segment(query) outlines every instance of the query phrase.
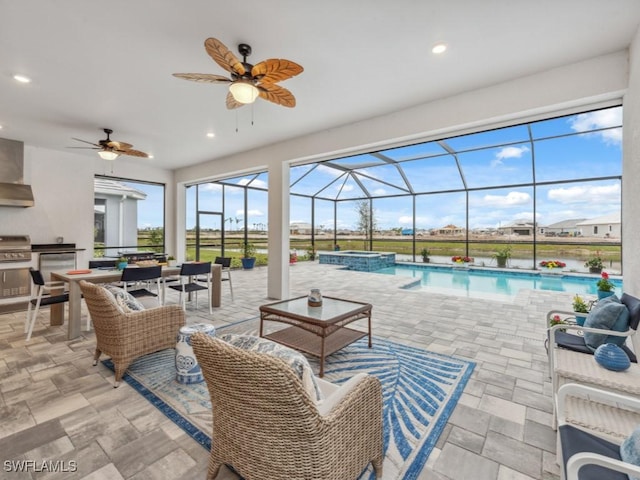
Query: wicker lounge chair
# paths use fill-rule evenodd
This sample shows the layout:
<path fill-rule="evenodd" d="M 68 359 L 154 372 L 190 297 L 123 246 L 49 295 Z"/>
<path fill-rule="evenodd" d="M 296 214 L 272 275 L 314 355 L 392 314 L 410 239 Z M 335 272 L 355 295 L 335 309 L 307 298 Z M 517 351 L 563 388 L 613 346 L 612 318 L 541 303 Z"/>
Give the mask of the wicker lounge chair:
<path fill-rule="evenodd" d="M 580 479 L 615 479 L 628 480 L 627 474 L 636 477 L 640 476 L 640 467 L 621 461 L 620 444 L 628 437 L 639 424 L 640 399 L 621 395 L 576 384 L 566 384 L 559 388 L 556 409 L 558 416 L 557 460 L 561 465 L 563 479 L 575 480 Z"/>
<path fill-rule="evenodd" d="M 213 422 L 212 446 L 207 479 L 213 480 L 223 464 L 229 465 L 245 479 L 288 480 L 292 479 L 355 480 L 369 463 L 373 464 L 377 478 L 381 478 L 383 455 L 382 424 L 382 398 L 380 382 L 374 377 L 367 375 L 358 375 L 339 387 L 321 379 L 317 380 L 326 397 L 319 405 L 311 397 L 292 368 L 282 360 L 266 354 L 243 350 L 228 344 L 221 340 L 198 333 L 192 337 L 192 345 L 208 386 L 212 402 Z"/>
<path fill-rule="evenodd" d="M 104 287 L 80 280 L 80 286 L 94 325 L 96 340 L 96 348 L 94 358 L 94 365 L 96 365 L 102 352 L 110 356 L 113 362 L 115 370 L 115 378 L 114 387 L 117 387 L 124 373 L 133 360 L 143 355 L 168 348 L 174 348 L 176 343 L 176 337 L 180 327 L 185 324 L 184 312 L 180 306 L 176 305 L 165 306 L 144 310 L 124 313 L 117 304 L 113 296 Z"/>

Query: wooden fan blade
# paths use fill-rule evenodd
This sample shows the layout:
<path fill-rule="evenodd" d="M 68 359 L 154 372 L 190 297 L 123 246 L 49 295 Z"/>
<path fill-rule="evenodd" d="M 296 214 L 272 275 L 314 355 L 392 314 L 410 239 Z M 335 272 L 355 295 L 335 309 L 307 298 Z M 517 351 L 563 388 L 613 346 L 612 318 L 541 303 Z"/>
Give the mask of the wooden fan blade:
<path fill-rule="evenodd" d="M 115 149 L 116 153 L 123 155 L 133 156 L 137 157 L 148 158 L 149 155 L 147 153 L 133 149 L 125 149 L 121 150 L 119 149 Z"/>
<path fill-rule="evenodd" d="M 234 109 L 239 108 L 246 105 L 237 101 L 236 101 L 231 92 L 228 92 L 226 99 L 226 105 L 228 109 Z"/>
<path fill-rule="evenodd" d="M 96 147 L 100 147 L 100 145 L 95 143 L 72 137 L 72 139 L 78 141 L 92 145 Z M 90 148 L 88 147 L 68 147 L 71 148 Z"/>
<path fill-rule="evenodd" d="M 106 146 L 117 150 L 126 150 L 131 149 L 133 145 L 123 142 L 114 141 L 110 141 L 106 143 Z"/>
<path fill-rule="evenodd" d="M 205 42 L 205 48 L 207 52 L 217 64 L 231 73 L 235 73 L 239 75 L 244 75 L 246 71 L 243 65 L 237 57 L 220 41 L 214 38 L 208 38 Z"/>
<path fill-rule="evenodd" d="M 259 90 L 259 96 L 266 100 L 285 107 L 295 107 L 296 103 L 294 95 L 288 90 L 275 84 L 267 83 L 256 86 Z"/>
<path fill-rule="evenodd" d="M 189 73 L 174 73 L 173 76 L 187 80 L 204 83 L 227 83 L 231 82 L 231 79 L 220 75 L 209 74 Z"/>
<path fill-rule="evenodd" d="M 251 75 L 254 77 L 262 76 L 259 80 L 264 83 L 273 83 L 285 80 L 303 72 L 303 67 L 296 63 L 285 59 L 268 59 L 257 64 L 252 68 Z"/>

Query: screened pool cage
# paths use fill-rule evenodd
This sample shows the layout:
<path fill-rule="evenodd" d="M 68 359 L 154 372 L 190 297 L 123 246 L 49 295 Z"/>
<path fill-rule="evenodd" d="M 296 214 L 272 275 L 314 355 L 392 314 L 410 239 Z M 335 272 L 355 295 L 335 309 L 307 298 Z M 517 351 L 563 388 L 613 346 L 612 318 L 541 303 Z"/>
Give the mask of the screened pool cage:
<path fill-rule="evenodd" d="M 468 257 L 477 266 L 538 269 L 552 261 L 563 263 L 565 271 L 586 272 L 598 257 L 607 272 L 621 273 L 622 106 L 618 106 L 528 123 L 290 167 L 290 246 L 293 259 L 313 259 L 319 251 L 338 249 L 395 252 L 398 261 L 451 264 L 454 256 Z M 262 172 L 190 186 L 187 196 L 187 257 L 198 259 L 216 255 L 241 256 L 244 244 L 256 246 L 259 265 L 267 262 L 267 172 Z"/>

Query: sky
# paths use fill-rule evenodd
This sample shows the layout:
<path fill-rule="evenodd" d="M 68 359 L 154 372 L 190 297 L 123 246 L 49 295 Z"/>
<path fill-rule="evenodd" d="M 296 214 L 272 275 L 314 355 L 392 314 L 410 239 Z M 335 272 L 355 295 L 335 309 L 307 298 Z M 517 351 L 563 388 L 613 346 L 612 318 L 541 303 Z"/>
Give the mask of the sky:
<path fill-rule="evenodd" d="M 430 195 L 416 195 L 416 226 L 418 230 L 436 228 L 451 224 L 465 227 L 466 195 L 462 192 L 445 192 L 466 187 L 473 189 L 469 195 L 469 227 L 473 229 L 497 228 L 515 221 L 532 221 L 534 216 L 534 196 L 537 204 L 535 215 L 538 225 L 548 225 L 567 219 L 597 217 L 620 212 L 621 186 L 619 179 L 589 181 L 596 178 L 621 176 L 622 170 L 622 106 L 446 139 L 444 145 L 434 141 L 380 152 L 384 156 L 400 162 L 402 171 L 370 154 L 338 159 L 325 164 L 296 166 L 291 169 L 292 192 L 318 195 L 315 214 L 316 225 L 331 229 L 334 223 L 333 202 L 325 199 L 349 200 L 363 196 L 362 186 L 374 197 L 374 211 L 378 229 L 411 228 L 413 221 L 412 196 L 379 198 L 405 194 L 410 190 L 403 178 L 408 180 L 413 191 L 418 193 L 441 192 Z M 245 213 L 243 189 L 227 186 L 224 200 L 225 215 L 202 215 L 200 224 L 206 228 L 219 228 L 223 222 L 226 229 L 236 230 L 242 228 Z M 144 191 L 149 196 L 139 205 L 139 227 L 162 226 L 162 187 L 130 182 L 132 186 Z M 267 192 L 250 190 L 247 216 L 249 229 L 267 229 Z M 223 202 L 221 184 L 200 185 L 199 209 L 221 213 Z M 355 229 L 357 224 L 355 200 L 338 202 L 337 229 Z M 311 223 L 311 200 L 294 195 L 291 202 L 290 222 Z M 267 173 L 228 179 L 227 184 L 246 185 L 266 189 L 268 185 Z M 187 227 L 195 226 L 195 186 L 187 192 Z M 357 181 L 345 175 L 339 167 L 361 166 Z M 533 182 L 532 158 L 535 158 L 535 177 L 537 182 L 561 182 L 536 187 L 519 185 Z"/>

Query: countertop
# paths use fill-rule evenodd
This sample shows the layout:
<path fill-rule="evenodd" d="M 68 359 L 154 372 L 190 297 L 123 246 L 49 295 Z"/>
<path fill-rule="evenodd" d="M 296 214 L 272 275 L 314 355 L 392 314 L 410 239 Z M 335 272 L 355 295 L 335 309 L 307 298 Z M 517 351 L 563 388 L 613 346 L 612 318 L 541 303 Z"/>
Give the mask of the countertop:
<path fill-rule="evenodd" d="M 87 249 L 81 248 L 77 248 L 75 244 L 63 244 L 54 243 L 50 244 L 31 244 L 31 253 L 72 253 L 80 251 L 84 251 Z"/>

